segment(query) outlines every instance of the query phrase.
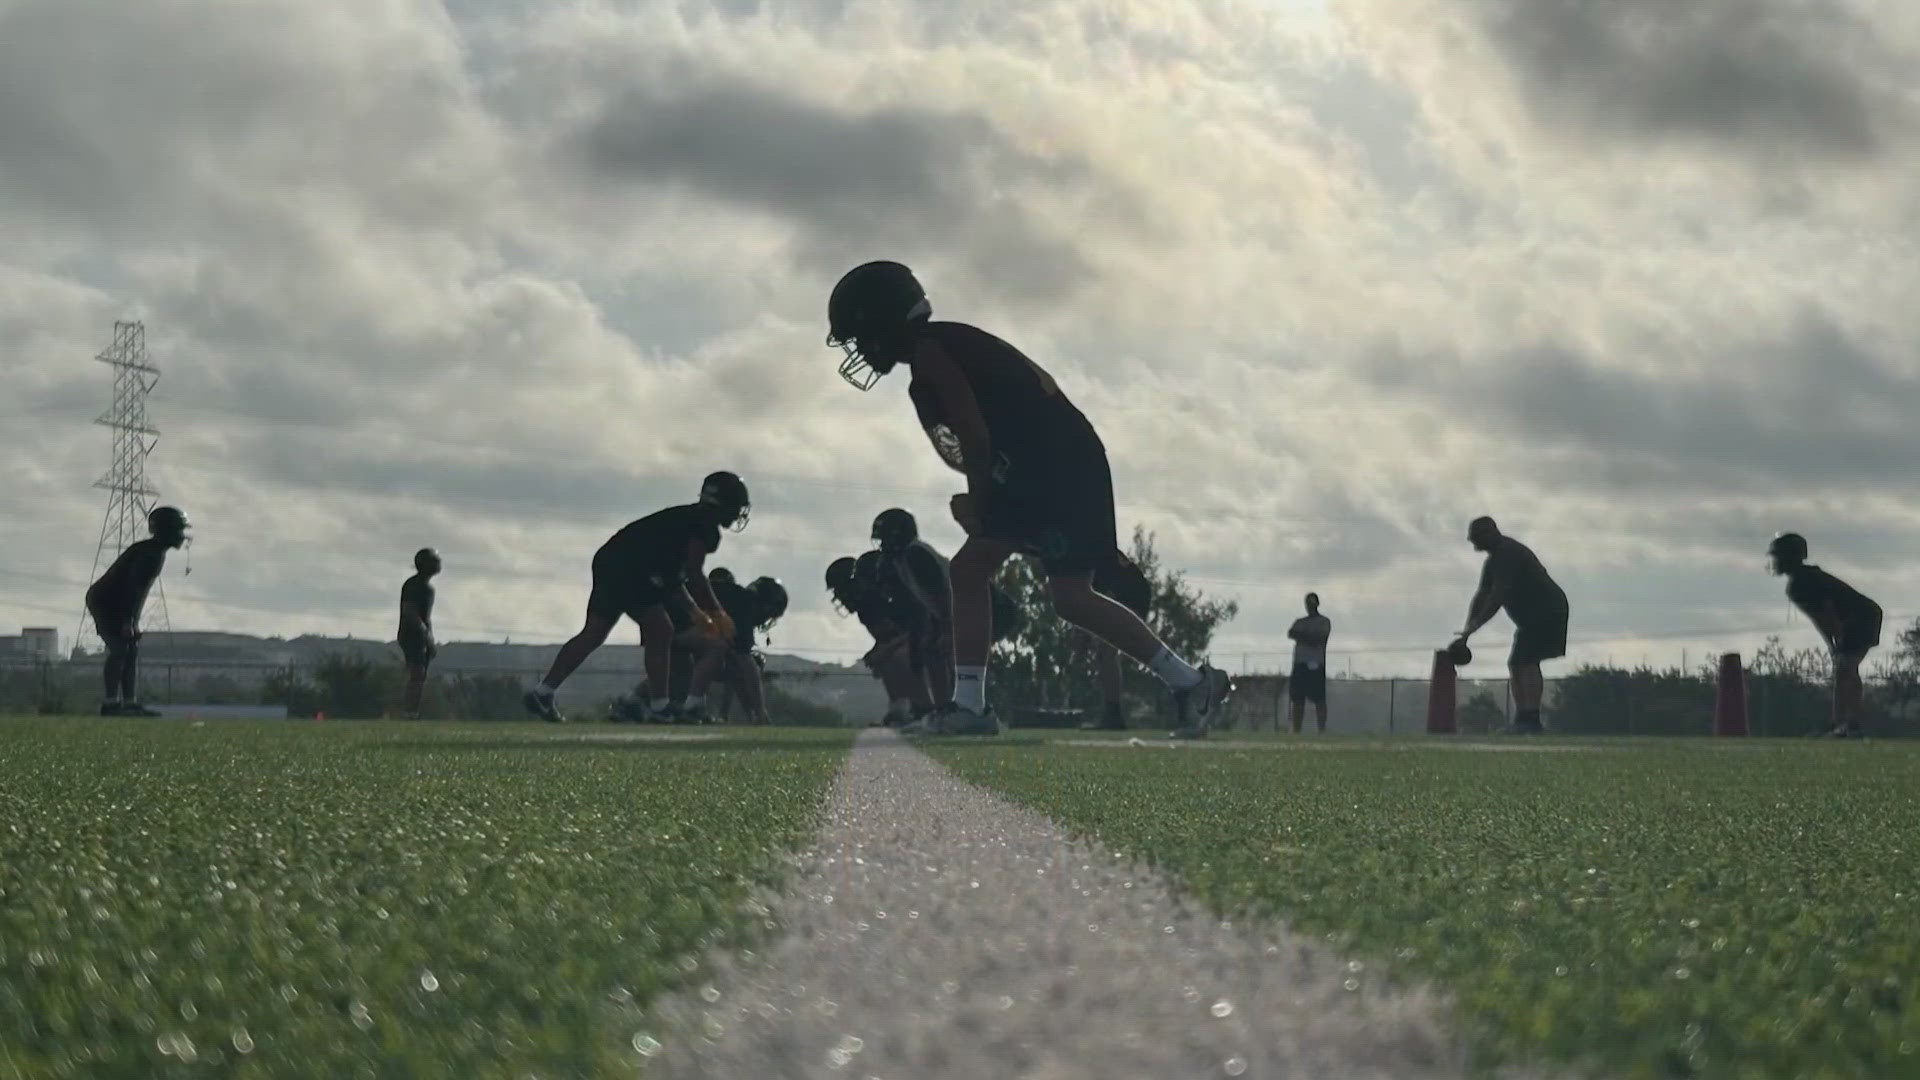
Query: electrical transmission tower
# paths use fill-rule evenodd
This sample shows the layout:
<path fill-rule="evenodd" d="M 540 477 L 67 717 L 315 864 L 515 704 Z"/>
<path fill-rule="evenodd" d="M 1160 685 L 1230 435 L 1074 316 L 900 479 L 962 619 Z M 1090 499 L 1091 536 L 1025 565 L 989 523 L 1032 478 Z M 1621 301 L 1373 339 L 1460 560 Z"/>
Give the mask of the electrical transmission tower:
<path fill-rule="evenodd" d="M 94 422 L 112 430 L 112 462 L 108 471 L 92 486 L 109 492 L 91 579 L 128 546 L 148 535 L 146 519 L 159 494 L 146 481 L 145 462 L 157 443 L 160 432 L 149 423 L 146 399 L 159 380 L 160 370 L 147 360 L 143 322 L 115 321 L 113 344 L 95 359 L 114 368 L 113 405 Z M 156 586 L 156 603 L 149 608 L 146 623 L 163 631 L 170 628 L 163 588 Z M 77 640 L 92 635 L 88 618 L 83 615 Z"/>

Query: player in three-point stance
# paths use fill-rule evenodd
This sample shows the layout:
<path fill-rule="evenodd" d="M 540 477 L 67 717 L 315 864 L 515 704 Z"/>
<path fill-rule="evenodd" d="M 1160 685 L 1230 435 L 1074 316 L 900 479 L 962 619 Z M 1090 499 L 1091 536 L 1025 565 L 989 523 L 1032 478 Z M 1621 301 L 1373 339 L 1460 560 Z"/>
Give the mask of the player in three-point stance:
<path fill-rule="evenodd" d="M 167 550 L 179 549 L 189 542 L 190 525 L 184 513 L 175 507 L 161 506 L 148 513 L 149 537 L 129 545 L 87 590 L 84 603 L 107 650 L 103 671 L 105 696 L 99 712 L 104 716 L 133 716 L 152 717 L 161 715 L 139 703 L 137 684 L 138 643 L 141 637 L 140 620 L 146 599 L 164 567 Z"/>
<path fill-rule="evenodd" d="M 640 625 L 648 686 L 653 696 L 647 703 L 647 716 L 667 717 L 674 627 L 666 605 L 678 601 L 702 623 L 714 623 L 713 636 L 732 636 L 703 569 L 705 558 L 718 549 L 721 529 L 742 530 L 750 517 L 750 499 L 746 485 L 735 473 L 719 471 L 705 477 L 697 502 L 667 508 L 630 523 L 601 546 L 592 562 L 592 585 L 583 629 L 562 646 L 544 680 L 522 698 L 527 710 L 552 723 L 564 721 L 554 703 L 555 691 L 605 640 L 624 615 Z"/>
<path fill-rule="evenodd" d="M 914 619 L 901 598 L 888 596 L 881 587 L 878 570 L 880 555 L 876 549 L 857 557 L 848 556 L 834 560 L 826 569 L 825 582 L 833 605 L 838 613 L 855 615 L 875 643 L 862 657 L 862 662 L 883 685 L 889 702 L 882 724 L 901 727 L 933 710 L 925 677 L 913 670 L 907 628 Z"/>
<path fill-rule="evenodd" d="M 1867 653 L 1879 644 L 1883 612 L 1877 603 L 1818 566 L 1806 562 L 1809 547 L 1803 535 L 1786 533 L 1777 536 L 1768 547 L 1774 575 L 1788 577 L 1787 596 L 1815 625 L 1831 651 L 1835 679 L 1830 727 L 1822 734 L 1834 737 L 1860 738 L 1864 694 L 1860 667 Z"/>
<path fill-rule="evenodd" d="M 715 680 L 744 706 L 749 723 L 766 724 L 771 722 L 766 708 L 762 676 L 764 659 L 756 649 L 756 635 L 768 631 L 786 611 L 789 600 L 786 588 L 776 579 L 763 575 L 743 587 L 730 574 L 709 576 L 713 590 L 734 631 L 720 647 L 709 651 L 695 671 L 694 686 L 702 695 Z"/>
<path fill-rule="evenodd" d="M 872 523 L 871 538 L 879 555 L 877 570 L 881 591 L 900 600 L 897 608 L 906 616 L 910 665 L 917 676 L 925 679 L 932 702 L 949 700 L 953 692 L 952 636 L 952 601 L 949 561 L 919 536 L 916 518 L 904 508 L 891 508 L 880 513 Z"/>
<path fill-rule="evenodd" d="M 1568 599 L 1531 549 L 1514 538 L 1502 535 L 1492 517 L 1482 516 L 1469 524 L 1468 539 L 1474 548 L 1486 554 L 1479 587 L 1471 603 L 1465 626 L 1457 636 L 1455 644 L 1462 644 L 1504 607 L 1516 627 L 1508 663 L 1516 715 L 1507 734 L 1538 734 L 1544 731 L 1540 716 L 1544 684 L 1539 663 L 1565 655 L 1569 614 Z"/>
<path fill-rule="evenodd" d="M 991 735 L 999 731 L 998 719 L 986 701 L 986 667 L 991 638 L 991 582 L 1000 565 L 1016 553 L 1040 559 L 1057 613 L 1147 666 L 1174 691 L 1182 734 L 1201 738 L 1218 718 L 1233 686 L 1225 673 L 1204 664 L 1196 667 L 1171 652 L 1135 613 L 1094 591 L 1091 574 L 1117 547 L 1112 480 L 1104 446 L 1089 422 L 1045 371 L 1011 345 L 969 324 L 932 321 L 928 297 L 909 269 L 896 262 L 871 262 L 852 269 L 836 284 L 829 300 L 829 342 L 846 353 L 839 373 L 862 391 L 899 365 L 912 371 L 909 394 L 921 425 L 945 463 L 967 477 L 967 491 L 953 497 L 949 508 L 969 537 L 952 559 L 955 684 L 953 696 L 911 730 L 941 734 Z"/>
<path fill-rule="evenodd" d="M 429 667 L 437 654 L 437 646 L 432 627 L 432 615 L 436 593 L 430 581 L 442 570 L 442 560 L 433 548 L 423 548 L 414 555 L 415 574 L 404 582 L 401 589 L 397 642 L 403 654 L 407 675 L 403 699 L 403 714 L 408 720 L 420 719 L 421 701 Z"/>

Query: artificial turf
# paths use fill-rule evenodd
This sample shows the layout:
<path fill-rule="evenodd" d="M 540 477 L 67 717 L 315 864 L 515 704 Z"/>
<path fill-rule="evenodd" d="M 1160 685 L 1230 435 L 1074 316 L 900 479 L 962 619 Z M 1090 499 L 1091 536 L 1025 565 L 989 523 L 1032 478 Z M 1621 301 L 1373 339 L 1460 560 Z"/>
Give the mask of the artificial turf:
<path fill-rule="evenodd" d="M 992 745 L 933 745 L 932 752 L 956 772 L 1155 865 L 1220 911 L 1277 913 L 1365 958 L 1362 978 L 1404 973 L 1431 979 L 1453 995 L 1487 1065 L 1545 1059 L 1608 1077 L 1920 1077 L 1920 747 L 1898 744 L 1619 742 L 1581 748 L 1550 742 L 1515 752 L 1436 748 L 1409 741 L 1324 749 L 1086 746 L 1021 737 Z"/>
<path fill-rule="evenodd" d="M 702 948 L 752 929 L 746 897 L 779 874 L 779 854 L 811 836 L 824 790 L 848 748 L 847 733 L 757 729 L 699 741 L 645 741 L 632 729 L 549 729 L 536 725 L 342 724 L 0 719 L 0 1076 L 140 1077 L 211 1068 L 234 1075 L 517 1077 L 633 1073 L 641 1004 L 684 972 Z"/>

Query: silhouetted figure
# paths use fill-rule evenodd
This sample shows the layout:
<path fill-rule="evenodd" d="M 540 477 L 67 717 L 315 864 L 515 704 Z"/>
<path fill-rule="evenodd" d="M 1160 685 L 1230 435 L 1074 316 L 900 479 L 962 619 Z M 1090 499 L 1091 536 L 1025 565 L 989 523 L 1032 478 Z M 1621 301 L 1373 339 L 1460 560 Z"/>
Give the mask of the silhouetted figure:
<path fill-rule="evenodd" d="M 1297 734 L 1302 730 L 1306 703 L 1311 702 L 1315 706 L 1317 730 L 1324 734 L 1327 724 L 1326 648 L 1331 632 L 1331 622 L 1319 611 L 1320 600 L 1317 593 L 1308 593 L 1305 598 L 1306 615 L 1296 620 L 1289 629 L 1288 636 L 1294 643 L 1293 663 L 1288 685 L 1292 731 Z"/>
<path fill-rule="evenodd" d="M 969 324 L 932 320 L 929 298 L 910 270 L 897 262 L 861 264 L 840 278 L 828 300 L 829 341 L 847 354 L 839 373 L 862 391 L 902 365 L 912 373 L 908 394 L 924 431 L 943 462 L 966 477 L 967 489 L 950 500 L 950 511 L 969 537 L 952 559 L 954 694 L 910 733 L 993 736 L 1001 727 L 986 699 L 986 671 L 992 638 L 992 582 L 999 568 L 1016 553 L 1038 561 L 1059 616 L 1115 645 L 1154 672 L 1173 692 L 1184 735 L 1202 738 L 1219 717 L 1233 686 L 1226 674 L 1203 663 L 1196 667 L 1171 652 L 1138 616 L 1094 590 L 1092 575 L 1117 547 L 1112 477 L 1105 449 L 1093 426 L 1046 371 L 1010 344 Z"/>
<path fill-rule="evenodd" d="M 1860 738 L 1864 690 L 1859 668 L 1868 652 L 1879 644 L 1883 613 L 1879 605 L 1821 567 L 1807 563 L 1808 543 L 1800 534 L 1783 533 L 1768 545 L 1774 575 L 1788 577 L 1786 593 L 1790 600 L 1811 619 L 1831 651 L 1834 671 L 1831 721 L 1825 736 Z"/>
<path fill-rule="evenodd" d="M 732 629 L 713 594 L 704 569 L 704 559 L 718 549 L 721 529 L 743 530 L 750 516 L 750 497 L 745 483 L 735 473 L 720 471 L 705 477 L 697 502 L 665 508 L 628 524 L 600 547 L 592 561 L 592 582 L 583 629 L 562 646 L 545 678 L 522 697 L 526 709 L 550 723 L 564 722 L 554 701 L 557 689 L 603 642 L 624 616 L 640 625 L 647 684 L 653 696 L 646 704 L 647 713 L 665 718 L 670 702 L 668 695 L 675 630 L 667 605 L 676 604 L 703 625 L 713 624 L 713 636 L 727 637 Z"/>
<path fill-rule="evenodd" d="M 407 671 L 407 679 L 403 699 L 403 713 L 407 719 L 419 719 L 422 696 L 430 665 L 437 655 L 437 645 L 432 627 L 432 616 L 436 595 L 431 581 L 442 569 L 442 560 L 433 548 L 423 548 L 414 555 L 415 574 L 404 582 L 401 589 L 397 642 L 402 652 Z"/>
<path fill-rule="evenodd" d="M 99 711 L 102 716 L 159 716 L 139 703 L 137 684 L 138 644 L 141 637 L 140 622 L 146 598 L 163 570 L 167 551 L 183 547 L 189 540 L 190 525 L 182 510 L 162 505 L 148 514 L 149 537 L 134 543 L 124 550 L 86 593 L 86 607 L 107 650 L 103 674 L 105 695 Z"/>
<path fill-rule="evenodd" d="M 1516 629 L 1508 663 L 1516 715 L 1507 734 L 1537 734 L 1544 731 L 1540 716 L 1544 685 L 1540 662 L 1565 656 L 1569 615 L 1568 599 L 1532 550 L 1519 541 L 1501 534 L 1492 518 L 1483 516 L 1470 523 L 1468 538 L 1474 549 L 1486 553 L 1479 587 L 1471 603 L 1466 625 L 1455 639 L 1463 643 L 1504 607 Z"/>

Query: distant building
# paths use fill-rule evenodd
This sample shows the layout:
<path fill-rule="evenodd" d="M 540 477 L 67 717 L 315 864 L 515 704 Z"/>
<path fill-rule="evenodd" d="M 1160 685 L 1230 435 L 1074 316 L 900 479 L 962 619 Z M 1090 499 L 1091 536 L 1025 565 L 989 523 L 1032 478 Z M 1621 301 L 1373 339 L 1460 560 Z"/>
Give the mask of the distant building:
<path fill-rule="evenodd" d="M 10 659 L 55 662 L 59 660 L 58 631 L 53 628 L 31 628 L 23 628 L 19 636 L 0 636 L 0 655 Z"/>

